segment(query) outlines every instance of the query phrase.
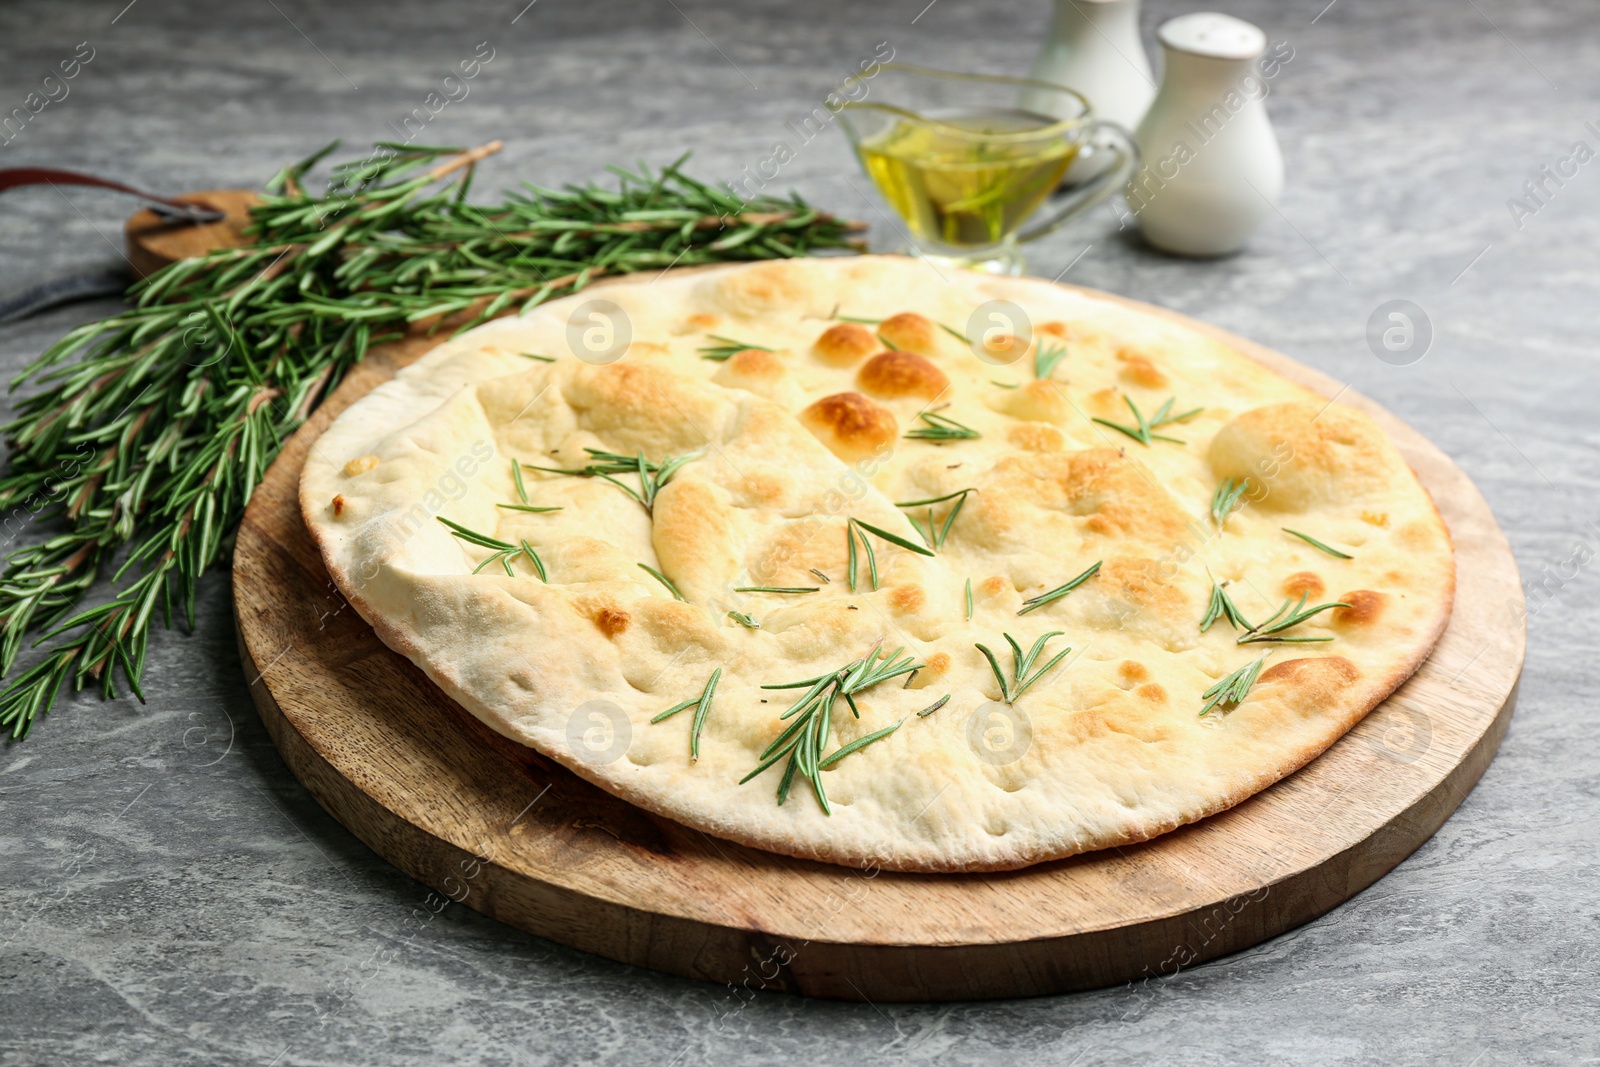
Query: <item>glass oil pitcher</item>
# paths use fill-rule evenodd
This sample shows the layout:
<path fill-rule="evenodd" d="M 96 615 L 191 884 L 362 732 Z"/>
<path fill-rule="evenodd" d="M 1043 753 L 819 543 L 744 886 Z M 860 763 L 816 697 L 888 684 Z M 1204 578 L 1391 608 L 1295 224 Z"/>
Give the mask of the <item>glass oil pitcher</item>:
<path fill-rule="evenodd" d="M 1005 274 L 1020 273 L 1023 263 L 1017 245 L 1040 237 L 1119 190 L 1138 166 L 1138 151 L 1130 135 L 1119 126 L 1095 117 L 1088 101 L 1071 89 L 1022 78 L 952 73 L 893 63 L 880 65 L 846 80 L 836 91 L 838 115 L 867 175 L 901 221 L 911 251 L 935 262 Z M 1090 153 L 1108 158 L 1084 184 L 1061 189 L 1061 181 L 1075 160 Z M 1023 107 L 1022 100 L 1050 104 L 1041 112 Z M 1044 208 L 1045 217 L 1031 221 Z"/>

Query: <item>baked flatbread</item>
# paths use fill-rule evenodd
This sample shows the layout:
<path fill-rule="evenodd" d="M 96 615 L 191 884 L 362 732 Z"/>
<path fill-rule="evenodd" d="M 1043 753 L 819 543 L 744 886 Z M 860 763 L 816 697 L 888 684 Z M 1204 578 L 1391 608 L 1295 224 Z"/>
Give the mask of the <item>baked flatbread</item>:
<path fill-rule="evenodd" d="M 384 640 L 486 724 L 639 806 L 723 838 L 790 855 L 918 872 L 1000 870 L 1149 838 L 1231 806 L 1303 766 L 1348 730 L 1419 666 L 1448 620 L 1455 581 L 1450 537 L 1429 496 L 1380 429 L 1364 414 L 1312 394 L 1222 344 L 1161 316 L 1035 280 L 940 274 L 914 259 L 864 257 L 759 263 L 609 286 L 482 326 L 447 342 L 345 411 L 316 443 L 300 483 L 303 513 L 338 587 Z"/>

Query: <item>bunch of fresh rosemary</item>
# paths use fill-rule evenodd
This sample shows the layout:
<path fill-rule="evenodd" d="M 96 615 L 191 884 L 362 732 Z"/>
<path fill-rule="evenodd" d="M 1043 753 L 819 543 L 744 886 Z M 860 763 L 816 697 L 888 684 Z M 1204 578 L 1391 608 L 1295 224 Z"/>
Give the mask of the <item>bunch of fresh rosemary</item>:
<path fill-rule="evenodd" d="M 227 551 L 243 508 L 284 441 L 371 346 L 413 330 L 469 325 L 579 290 L 598 277 L 676 266 L 785 257 L 847 245 L 855 226 L 810 209 L 797 198 L 745 201 L 682 174 L 678 162 L 658 172 L 617 170 L 619 187 L 528 188 L 493 205 L 466 201 L 473 165 L 499 149 L 498 142 L 474 150 L 384 144 L 368 158 L 335 167 L 326 195 L 312 196 L 301 186 L 306 174 L 334 146 L 276 175 L 254 213 L 253 244 L 174 264 L 131 288 L 126 312 L 71 330 L 14 381 L 41 386 L 3 430 L 12 447 L 0 485 L 0 506 L 16 517 L 25 509 L 48 536 L 6 555 L 0 580 L 0 730 L 21 739 L 69 681 L 75 691 L 96 680 L 108 697 L 117 694 L 116 673 L 139 696 L 149 633 L 158 611 L 170 627 L 176 599 L 193 627 L 197 579 Z M 42 658 L 13 674 L 19 652 L 28 644 L 48 644 Z"/>

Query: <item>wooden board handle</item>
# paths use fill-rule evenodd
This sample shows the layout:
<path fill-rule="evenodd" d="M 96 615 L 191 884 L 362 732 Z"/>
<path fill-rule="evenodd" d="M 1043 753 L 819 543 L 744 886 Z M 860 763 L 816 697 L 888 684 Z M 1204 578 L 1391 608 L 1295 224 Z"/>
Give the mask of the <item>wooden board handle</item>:
<path fill-rule="evenodd" d="M 198 224 L 164 219 L 149 209 L 141 210 L 130 217 L 125 224 L 126 255 L 136 276 L 143 278 L 179 259 L 190 258 L 221 249 L 241 246 L 250 242 L 243 232 L 250 222 L 250 208 L 259 202 L 259 195 L 252 190 L 225 190 L 195 192 L 172 198 L 181 203 L 203 203 L 224 212 L 224 218 L 215 222 Z"/>

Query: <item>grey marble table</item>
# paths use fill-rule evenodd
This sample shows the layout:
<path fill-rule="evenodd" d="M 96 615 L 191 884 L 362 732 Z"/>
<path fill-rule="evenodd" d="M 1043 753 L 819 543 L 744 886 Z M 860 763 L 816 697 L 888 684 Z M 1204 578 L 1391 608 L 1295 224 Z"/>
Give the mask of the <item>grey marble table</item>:
<path fill-rule="evenodd" d="M 1591 2 L 1235 0 L 1228 6 L 1295 50 L 1270 96 L 1290 174 L 1283 206 L 1239 257 L 1207 264 L 1159 258 L 1122 233 L 1109 209 L 1093 213 L 1032 249 L 1033 271 L 1172 307 L 1250 336 L 1353 384 L 1426 432 L 1473 476 L 1497 511 L 1533 592 L 1528 662 L 1518 712 L 1499 757 L 1447 826 L 1390 875 L 1326 917 L 1259 947 L 1146 986 L 1012 1002 L 904 1006 L 828 1003 L 764 994 L 720 1026 L 725 990 L 621 966 L 528 936 L 453 905 L 419 928 L 407 918 L 427 893 L 342 830 L 290 776 L 254 715 L 235 650 L 227 574 L 203 582 L 199 632 L 158 636 L 143 704 L 71 699 L 0 757 L 0 1056 L 4 1064 L 862 1063 L 868 1062 L 1461 1064 L 1594 1063 L 1600 1055 L 1595 946 L 1600 943 L 1600 735 L 1592 709 L 1599 684 L 1600 416 L 1594 316 L 1600 299 L 1600 162 L 1588 163 L 1529 202 L 1523 184 L 1585 143 L 1599 150 L 1600 16 Z M 206 4 L 173 0 L 36 0 L 0 6 L 0 115 L 22 105 L 50 68 L 87 44 L 93 53 L 69 88 L 0 147 L 0 165 L 44 164 L 90 169 L 165 190 L 257 184 L 280 165 L 336 137 L 356 146 L 382 138 L 483 41 L 494 53 L 468 95 L 432 120 L 426 139 L 439 143 L 508 142 L 479 178 L 488 187 L 593 177 L 607 161 L 664 160 L 693 147 L 698 173 L 728 180 L 767 157 L 832 84 L 886 41 L 901 60 L 1002 71 L 1026 62 L 1047 18 L 1044 0 L 760 3 L 469 0 L 331 5 L 294 0 Z M 114 262 L 126 203 L 96 192 L 13 191 L 0 200 L 0 290 Z M 778 180 L 843 213 L 878 219 L 836 131 L 801 146 Z M 1431 351 L 1408 367 L 1379 362 L 1364 338 L 1374 308 L 1401 297 L 1420 304 L 1433 328 Z M 0 331 L 0 367 L 8 375 L 70 326 L 114 305 L 68 308 Z M 1146 30 L 1186 5 L 1151 0 Z"/>

